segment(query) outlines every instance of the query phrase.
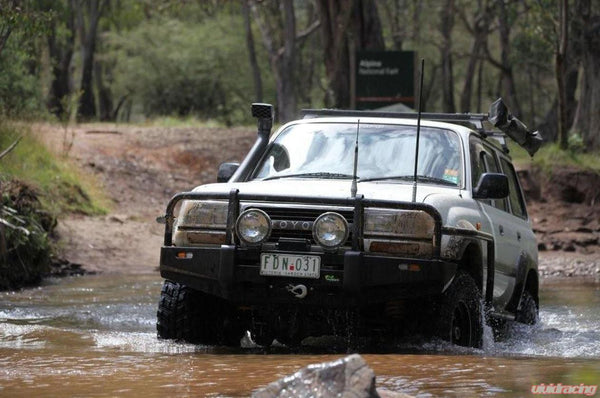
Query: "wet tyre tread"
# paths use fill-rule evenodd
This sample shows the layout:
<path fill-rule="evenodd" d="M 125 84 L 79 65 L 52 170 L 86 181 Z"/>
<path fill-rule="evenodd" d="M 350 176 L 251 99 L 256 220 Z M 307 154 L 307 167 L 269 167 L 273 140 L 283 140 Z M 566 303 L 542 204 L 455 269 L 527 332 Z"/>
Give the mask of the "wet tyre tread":
<path fill-rule="evenodd" d="M 217 298 L 208 295 L 172 281 L 166 280 L 163 284 L 157 312 L 157 333 L 159 338 L 177 340 L 192 343 L 211 345 L 222 344 L 233 346 L 238 345 L 244 330 L 237 324 L 232 310 Z"/>
<path fill-rule="evenodd" d="M 468 310 L 472 319 L 471 326 L 471 337 L 469 346 L 477 348 L 481 347 L 483 343 L 483 322 L 482 297 L 478 287 L 472 277 L 464 271 L 458 271 L 451 284 L 442 296 L 438 313 L 436 333 L 442 339 L 448 341 L 452 341 L 452 322 L 455 310 L 459 302 L 464 302 Z"/>

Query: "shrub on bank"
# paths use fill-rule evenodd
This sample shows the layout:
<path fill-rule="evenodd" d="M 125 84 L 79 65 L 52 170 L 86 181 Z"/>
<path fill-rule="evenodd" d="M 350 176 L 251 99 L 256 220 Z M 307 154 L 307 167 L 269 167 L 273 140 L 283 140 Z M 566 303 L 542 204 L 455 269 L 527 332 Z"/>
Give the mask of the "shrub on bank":
<path fill-rule="evenodd" d="M 14 179 L 6 180 L 0 179 L 0 190 L 2 194 L 0 198 L 0 289 L 8 289 L 38 283 L 43 275 L 48 273 L 50 269 L 52 251 L 49 236 L 56 224 L 55 218 L 49 213 L 43 210 L 35 190 L 23 182 Z"/>

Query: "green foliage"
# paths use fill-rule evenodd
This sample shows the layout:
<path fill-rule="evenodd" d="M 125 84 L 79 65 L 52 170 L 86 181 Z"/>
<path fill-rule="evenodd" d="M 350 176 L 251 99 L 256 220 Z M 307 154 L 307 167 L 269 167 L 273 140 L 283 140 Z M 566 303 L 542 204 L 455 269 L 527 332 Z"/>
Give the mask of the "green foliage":
<path fill-rule="evenodd" d="M 4 49 L 0 55 L 0 115 L 9 116 L 19 116 L 35 114 L 39 114 L 42 108 L 42 95 L 40 83 L 37 73 L 37 62 L 33 55 L 33 49 L 27 42 L 21 41 L 21 36 L 18 34 L 13 34 Z"/>
<path fill-rule="evenodd" d="M 0 160 L 0 174 L 6 179 L 17 179 L 25 181 L 39 191 L 40 201 L 44 209 L 55 215 L 67 212 L 76 212 L 86 214 L 102 214 L 106 212 L 104 203 L 106 202 L 99 190 L 93 182 L 87 180 L 66 159 L 58 159 L 41 143 L 31 134 L 26 126 L 0 121 L 0 148 L 5 149 L 22 134 L 23 138 L 13 151 Z"/>
<path fill-rule="evenodd" d="M 244 41 L 239 39 L 242 35 L 241 19 L 223 15 L 212 19 L 206 19 L 201 25 L 164 17 L 159 20 L 145 21 L 133 30 L 110 36 L 110 52 L 106 55 L 115 57 L 118 61 L 115 71 L 115 82 L 112 88 L 117 97 L 130 94 L 145 116 L 158 115 L 184 116 L 193 115 L 203 119 L 215 119 L 227 124 L 238 123 L 248 118 L 248 105 L 252 100 L 253 88 Z"/>

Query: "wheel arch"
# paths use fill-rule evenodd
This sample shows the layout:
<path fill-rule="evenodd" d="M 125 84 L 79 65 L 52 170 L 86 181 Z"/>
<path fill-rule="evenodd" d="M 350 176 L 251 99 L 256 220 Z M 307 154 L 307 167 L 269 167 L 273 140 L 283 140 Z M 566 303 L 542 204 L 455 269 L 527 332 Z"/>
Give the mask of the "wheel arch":
<path fill-rule="evenodd" d="M 461 255 L 457 272 L 462 269 L 473 278 L 481 293 L 483 290 L 483 286 L 484 282 L 483 277 L 483 267 L 484 261 L 481 246 L 475 241 L 471 241 L 465 245 Z"/>
<path fill-rule="evenodd" d="M 525 284 L 524 290 L 530 292 L 534 299 L 539 309 L 539 276 L 537 270 L 531 267 L 528 272 Z"/>

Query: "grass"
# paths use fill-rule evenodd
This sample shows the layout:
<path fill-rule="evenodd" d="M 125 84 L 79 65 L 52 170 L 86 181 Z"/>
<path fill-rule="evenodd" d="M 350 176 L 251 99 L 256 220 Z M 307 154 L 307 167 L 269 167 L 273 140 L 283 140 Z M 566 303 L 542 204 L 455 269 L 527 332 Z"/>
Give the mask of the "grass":
<path fill-rule="evenodd" d="M 91 175 L 84 175 L 67 159 L 57 157 L 33 136 L 26 125 L 4 121 L 0 121 L 0 149 L 5 149 L 20 136 L 24 137 L 17 146 L 6 156 L 0 160 L 0 178 L 15 178 L 23 181 L 31 185 L 39 191 L 41 203 L 47 210 L 56 215 L 67 213 L 81 213 L 91 215 L 106 214 L 109 202 Z"/>
<path fill-rule="evenodd" d="M 554 143 L 544 145 L 532 159 L 527 152 L 515 143 L 511 141 L 509 143 L 510 154 L 514 163 L 518 166 L 524 166 L 530 164 L 537 167 L 549 176 L 555 168 L 575 168 L 589 170 L 600 174 L 600 151 L 585 153 L 570 149 L 568 150 L 561 150 L 558 145 Z"/>

